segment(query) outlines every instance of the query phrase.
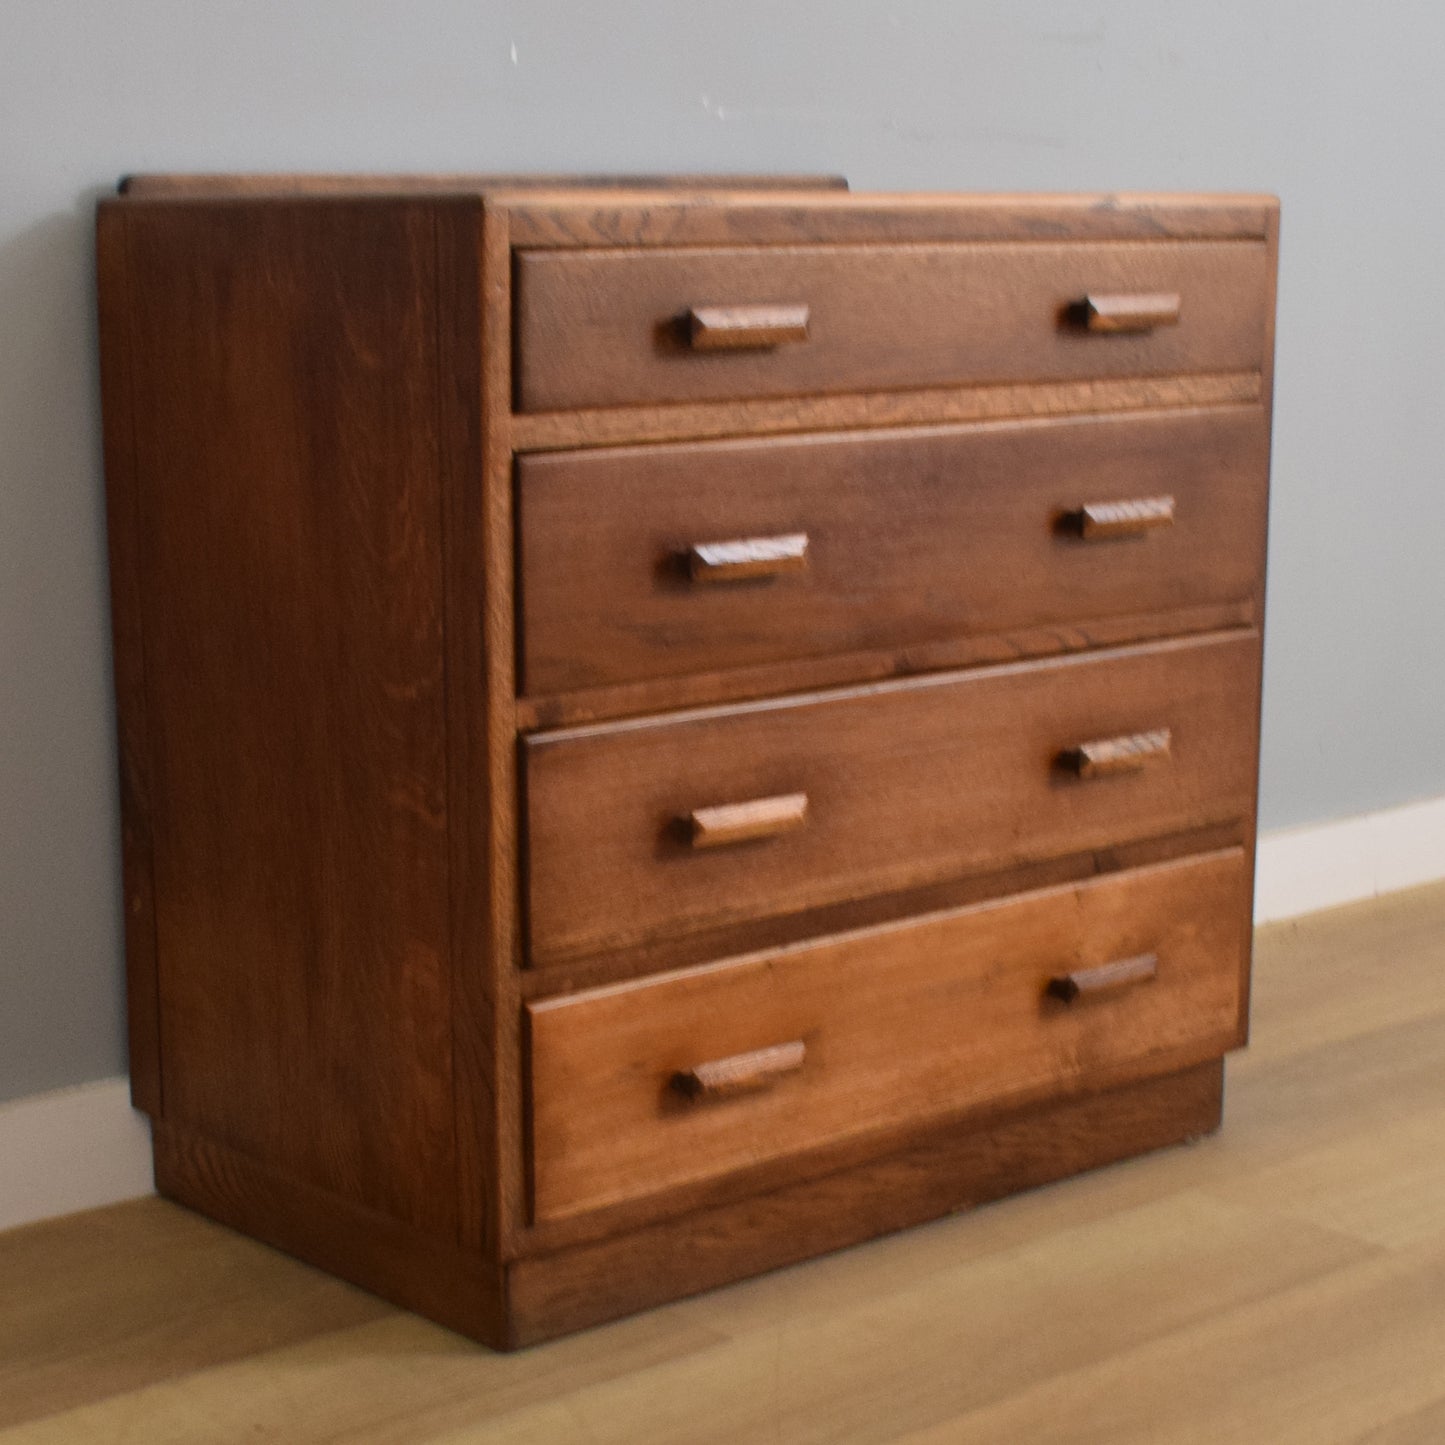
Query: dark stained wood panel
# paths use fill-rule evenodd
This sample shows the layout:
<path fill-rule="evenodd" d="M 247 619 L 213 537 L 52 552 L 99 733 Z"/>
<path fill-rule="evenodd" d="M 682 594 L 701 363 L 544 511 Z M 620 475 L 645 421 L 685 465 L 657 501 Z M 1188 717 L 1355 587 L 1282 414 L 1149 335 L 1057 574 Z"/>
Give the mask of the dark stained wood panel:
<path fill-rule="evenodd" d="M 150 790 L 150 738 L 147 723 L 141 581 L 141 520 L 130 388 L 130 295 L 126 219 L 118 207 L 102 208 L 97 215 L 98 339 L 100 347 L 113 652 L 113 681 L 116 699 L 118 781 L 120 794 L 122 878 L 126 972 L 128 1064 L 132 1105 L 158 1118 L 164 1113 Z"/>
<path fill-rule="evenodd" d="M 502 1347 L 507 1336 L 502 1319 L 501 1270 L 473 1251 L 460 1249 L 445 1231 L 414 1227 L 276 1170 L 266 1162 L 169 1123 L 155 1130 L 157 1182 L 160 1192 L 225 1224 L 359 1284 L 374 1293 L 462 1332 Z"/>
<path fill-rule="evenodd" d="M 518 252 L 516 267 L 516 405 L 523 412 L 957 384 L 1258 369 L 1262 363 L 1270 255 L 1259 241 L 1157 243 L 613 249 Z M 690 343 L 686 318 L 695 306 L 806 306 L 809 339 L 758 351 L 696 351 Z M 1116 294 L 1178 292 L 1182 299 L 1181 322 L 1141 334 L 1094 335 L 1074 315 L 1086 295 L 1106 291 Z"/>
<path fill-rule="evenodd" d="M 441 503 L 437 443 L 436 234 L 429 210 L 334 203 L 229 211 L 154 208 L 130 212 L 132 358 L 148 711 L 167 1116 L 180 1125 L 408 1223 L 448 1231 L 456 1221 L 451 1066 Z"/>
<path fill-rule="evenodd" d="M 1259 638 L 1248 632 L 924 679 L 880 687 L 537 735 L 524 740 L 530 953 L 535 964 L 848 899 L 916 887 L 955 876 L 1245 817 L 1253 813 Z M 684 825 L 694 809 L 805 793 L 806 823 L 776 838 L 698 851 Z M 1118 778 L 1082 779 L 1062 765 L 1066 753 L 1081 744 L 1168 727 L 1172 735 L 1169 764 Z"/>
<path fill-rule="evenodd" d="M 482 391 L 482 357 L 493 328 L 482 309 L 483 268 L 478 264 L 483 224 L 481 199 L 462 195 L 437 203 L 438 339 L 443 360 L 438 430 L 442 493 L 441 536 L 446 556 L 446 722 L 452 966 L 451 1019 L 459 1245 L 478 1252 L 495 1248 L 503 1226 L 498 1201 L 499 1038 L 511 1032 L 498 1018 L 499 981 L 506 969 L 490 941 L 497 920 L 490 886 L 497 817 L 508 814 L 491 771 L 488 729 L 476 721 L 487 716 L 491 690 L 487 658 L 506 659 L 509 652 L 488 647 L 486 610 L 478 604 L 492 586 L 508 592 L 511 579 L 494 576 L 486 546 L 486 492 L 477 486 L 490 415 L 477 404 Z"/>
<path fill-rule="evenodd" d="M 531 696 L 840 653 L 919 649 L 956 639 L 1249 601 L 1262 587 L 1269 419 L 1258 407 L 1205 412 L 998 425 L 987 427 L 545 454 L 518 461 L 522 689 Z M 700 543 L 806 537 L 806 555 L 778 574 L 699 586 L 685 562 Z M 1146 536 L 1087 539 L 1069 521 L 1080 506 L 1172 496 L 1173 523 Z"/>

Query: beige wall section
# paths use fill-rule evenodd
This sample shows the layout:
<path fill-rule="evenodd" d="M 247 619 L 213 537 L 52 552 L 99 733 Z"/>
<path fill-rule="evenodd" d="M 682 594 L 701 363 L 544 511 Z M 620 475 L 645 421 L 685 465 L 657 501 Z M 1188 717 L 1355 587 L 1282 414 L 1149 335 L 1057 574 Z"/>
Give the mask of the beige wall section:
<path fill-rule="evenodd" d="M 1262 813 L 1265 826 L 1310 822 L 1445 794 L 1445 661 L 1418 621 L 1445 616 L 1442 374 L 1445 370 L 1445 272 L 1435 256 L 1445 227 L 1445 193 L 1434 182 L 1442 114 L 1435 65 L 1445 43 L 1445 9 L 1414 0 L 1377 12 L 1339 0 L 1228 0 L 1196 7 L 1129 0 L 957 4 L 955 0 L 615 4 L 353 0 L 206 7 L 170 0 L 107 7 L 91 0 L 4 0 L 0 27 L 0 1100 L 112 1074 L 123 1068 L 116 826 L 92 302 L 91 211 L 96 193 L 135 169 L 821 170 L 848 173 L 856 188 L 1274 190 L 1285 201 Z"/>

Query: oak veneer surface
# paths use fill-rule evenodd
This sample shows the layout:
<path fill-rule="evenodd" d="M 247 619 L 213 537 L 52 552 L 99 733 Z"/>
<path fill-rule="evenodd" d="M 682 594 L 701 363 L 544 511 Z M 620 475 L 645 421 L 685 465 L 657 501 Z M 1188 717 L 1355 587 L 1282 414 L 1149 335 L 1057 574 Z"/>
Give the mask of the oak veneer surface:
<path fill-rule="evenodd" d="M 439 382 L 435 339 L 436 247 L 432 218 L 416 206 L 359 213 L 342 203 L 328 207 L 130 215 L 124 239 L 129 279 L 127 380 L 133 413 L 137 528 L 165 1116 L 414 1224 L 446 1229 L 455 1224 L 450 1021 L 442 568 L 435 430 Z"/>
<path fill-rule="evenodd" d="M 1261 365 L 1270 264 L 1264 245 L 1245 241 L 1223 244 L 1177 242 L 969 247 L 630 250 L 518 253 L 517 409 L 529 412 L 588 406 L 1027 379 L 1229 370 Z M 676 322 L 697 304 L 804 303 L 809 309 L 808 340 L 761 351 L 694 353 Z M 1141 335 L 1098 336 L 1068 323 L 1066 312 L 1092 291 L 1183 292 L 1181 323 Z"/>
<path fill-rule="evenodd" d="M 1258 635 L 1222 634 L 1205 639 L 934 677 L 919 682 L 530 737 L 525 741 L 530 949 L 533 962 L 925 883 L 986 866 L 1101 846 L 1249 813 L 1253 797 Z M 696 808 L 793 793 L 808 795 L 808 820 L 782 838 L 699 852 L 679 833 L 678 822 Z M 1079 743 L 1170 727 L 1175 742 L 1168 765 L 1119 778 L 1080 780 L 1060 767 L 1061 755 Z"/>
<path fill-rule="evenodd" d="M 908 647 L 955 638 L 1249 600 L 1261 584 L 1268 430 L 1258 407 L 1233 410 L 878 434 L 621 449 L 524 457 L 517 467 L 524 691 L 537 694 L 839 652 Z M 689 547 L 723 540 L 796 536 L 807 538 L 804 566 L 769 577 L 699 586 L 682 565 Z M 1083 505 L 1163 496 L 1174 499 L 1173 524 L 1146 536 L 1085 540 L 1069 521 Z"/>
<path fill-rule="evenodd" d="M 99 336 L 104 427 L 104 465 L 108 491 L 109 575 L 114 646 L 112 674 L 116 698 L 118 779 L 121 802 L 122 897 L 124 905 L 128 1051 L 132 1101 L 136 1107 L 157 1115 L 163 1107 L 159 1050 L 159 1010 L 148 752 L 140 585 L 141 520 L 133 470 L 135 443 L 128 374 L 130 296 L 122 217 L 104 208 L 98 216 L 96 244 Z"/>
<path fill-rule="evenodd" d="M 1241 1039 L 1238 916 L 1245 885 L 1242 856 L 1236 851 L 908 922 L 704 968 L 535 1003 L 529 1009 L 536 1212 L 551 1218 L 829 1140 L 997 1099 L 1057 1089 L 1108 1066 L 1168 1055 L 1176 1063 L 1216 1057 Z M 671 1086 L 677 1075 L 708 1062 L 791 1043 L 804 1049 L 795 1067 L 755 1093 L 715 1101 L 685 1098 Z M 1158 974 L 1112 996 L 1066 1003 L 1047 997 L 1051 977 L 1147 953 L 1158 956 Z"/>
<path fill-rule="evenodd" d="M 906 986 L 876 1000 L 894 1036 L 867 1042 L 895 1090 L 887 1123 L 868 1134 L 805 1126 L 786 1146 L 681 1158 L 622 1187 L 595 1155 L 566 1159 L 547 1070 L 602 1043 L 574 1024 L 528 1083 L 527 1018 L 587 1019 L 604 985 L 650 1000 L 761 950 L 850 959 L 859 928 L 917 941 L 925 912 L 1016 918 L 1019 937 L 1049 934 L 1056 896 L 1105 897 L 1143 877 L 1202 877 L 1210 854 L 1253 847 L 1276 207 L 1267 197 L 853 197 L 828 179 L 172 176 L 135 178 L 99 210 L 98 253 L 134 1095 L 154 1119 L 159 1185 L 174 1198 L 500 1347 L 513 1347 L 1212 1129 L 1248 986 L 1248 869 L 1196 918 L 1208 888 L 1177 900 L 1209 1005 L 1177 1011 L 1166 953 L 1138 1003 L 1090 1001 L 1137 1021 L 1108 1046 L 1053 1053 L 1043 1018 L 999 1027 L 1000 1086 L 958 1088 L 948 1043 L 911 1028 Z M 1113 960 L 1127 935 L 1100 924 L 1060 965 L 1066 975 Z M 1086 539 L 1083 509 L 1173 524 Z M 703 605 L 682 618 L 673 570 L 684 554 Z M 933 978 L 937 960 L 906 945 L 899 983 Z M 1085 778 L 1084 756 L 1150 764 L 1115 776 Z M 1089 317 L 1153 329 L 1097 335 Z M 638 1009 L 662 1036 L 669 1010 Z"/>
<path fill-rule="evenodd" d="M 1439 1142 L 1445 1111 L 1438 1052 L 1445 1023 L 1445 888 L 1438 885 L 1262 929 L 1257 942 L 1252 1047 L 1229 1065 L 1228 1127 L 1192 1148 L 1161 1152 L 513 1355 L 499 1356 L 160 1199 L 141 1200 L 0 1235 L 0 1442 L 16 1445 L 143 1438 L 150 1445 L 230 1445 L 265 1437 L 301 1445 L 342 1440 L 363 1445 L 566 1445 L 707 1445 L 711 1442 L 984 1442 L 1039 1439 L 1065 1445 L 1184 1445 L 1225 1440 L 1304 1445 L 1437 1445 L 1445 1424 L 1445 1186 Z M 717 1233 L 698 1229 L 677 1253 L 710 1254 L 722 1244 Z M 820 1195 L 815 1238 L 840 1219 L 835 1200 Z M 646 1273 L 613 1270 L 645 1299 Z"/>
<path fill-rule="evenodd" d="M 979 386 L 916 388 L 851 396 L 821 395 L 670 404 L 635 408 L 596 408 L 510 417 L 509 431 L 519 451 L 533 451 L 654 443 L 674 440 L 783 435 L 850 427 L 886 428 L 1076 415 L 1082 413 L 1154 411 L 1163 408 L 1206 407 L 1259 403 L 1267 388 L 1259 370 L 1174 376 L 1078 379 L 1051 383 L 992 383 Z"/>

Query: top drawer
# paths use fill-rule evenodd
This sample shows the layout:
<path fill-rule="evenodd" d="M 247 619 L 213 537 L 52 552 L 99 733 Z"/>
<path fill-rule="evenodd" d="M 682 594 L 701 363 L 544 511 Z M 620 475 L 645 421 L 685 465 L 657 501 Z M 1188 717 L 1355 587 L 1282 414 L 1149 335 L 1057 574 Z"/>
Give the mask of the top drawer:
<path fill-rule="evenodd" d="M 1263 240 L 1025 243 L 520 251 L 516 258 L 516 406 L 523 411 L 972 384 L 1257 369 L 1262 363 L 1269 298 L 1269 254 Z M 694 336 L 693 312 L 744 307 L 737 330 Z M 1100 303 L 1091 317 L 1085 299 Z M 797 324 L 806 310 L 806 336 Z"/>

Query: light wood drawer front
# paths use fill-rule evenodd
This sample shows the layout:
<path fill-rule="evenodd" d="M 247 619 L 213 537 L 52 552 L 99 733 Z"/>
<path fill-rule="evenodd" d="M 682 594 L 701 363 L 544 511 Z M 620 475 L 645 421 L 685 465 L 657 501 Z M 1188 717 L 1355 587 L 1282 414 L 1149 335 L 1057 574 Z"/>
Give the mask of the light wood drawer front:
<path fill-rule="evenodd" d="M 524 740 L 530 954 L 536 963 L 845 900 L 1250 815 L 1253 808 L 1259 645 L 1256 633 L 1240 633 L 922 679 L 841 693 L 539 735 Z M 1078 746 L 1158 734 L 1167 729 L 1167 750 L 1143 748 L 1139 770 L 1080 777 Z M 719 810 L 744 809 L 751 803 L 781 822 L 767 833 L 717 845 Z M 756 814 L 723 812 L 722 823 L 756 823 Z"/>
<path fill-rule="evenodd" d="M 1011 1098 L 1060 1092 L 1109 1070 L 1165 1054 L 1171 1067 L 1217 1055 L 1240 1042 L 1242 957 L 1249 893 L 1248 867 L 1239 849 L 1151 868 L 530 1005 L 535 1211 L 539 1219 L 554 1218 L 707 1177 L 839 1139 Z M 1115 985 L 1065 1000 L 1048 992 L 1051 982 L 1069 976 L 1102 977 L 1119 963 Z"/>
<path fill-rule="evenodd" d="M 523 690 L 532 695 L 833 653 L 900 647 L 1042 625 L 1068 624 L 1250 599 L 1260 588 L 1264 559 L 1268 422 L 1260 407 L 1208 413 L 1015 424 L 881 435 L 640 448 L 524 457 L 519 463 Z M 740 541 L 773 543 L 776 566 L 697 576 L 691 549 Z M 1120 535 L 1083 533 L 1081 508 L 1143 501 L 1168 509 Z"/>
<path fill-rule="evenodd" d="M 1262 361 L 1269 296 L 1269 262 L 1264 242 L 1238 241 L 524 251 L 516 255 L 516 406 L 523 411 L 980 383 L 1258 369 Z M 743 326 L 716 333 L 729 343 L 716 346 L 690 317 L 709 308 L 743 311 Z M 1081 303 L 1089 296 L 1124 312 L 1121 325 L 1152 325 L 1150 330 L 1093 330 Z M 806 338 L 797 332 L 797 313 L 806 310 Z M 1157 310 L 1177 302 L 1177 321 Z M 1093 326 L 1116 324 L 1100 312 Z"/>

